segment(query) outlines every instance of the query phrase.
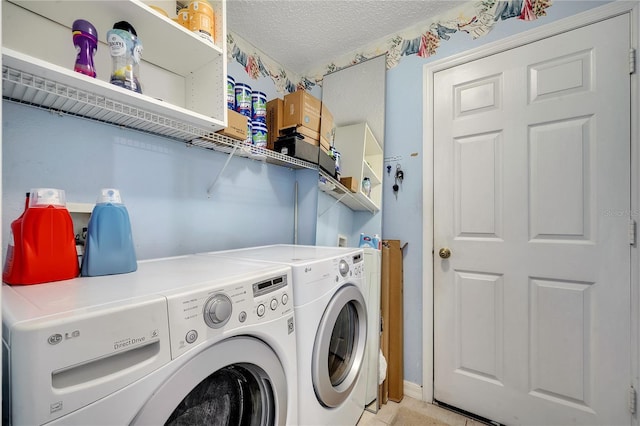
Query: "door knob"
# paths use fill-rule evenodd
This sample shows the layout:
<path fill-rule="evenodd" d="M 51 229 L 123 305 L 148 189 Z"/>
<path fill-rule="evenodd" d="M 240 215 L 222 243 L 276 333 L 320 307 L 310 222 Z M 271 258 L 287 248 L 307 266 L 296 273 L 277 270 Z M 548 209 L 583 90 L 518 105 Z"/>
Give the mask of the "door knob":
<path fill-rule="evenodd" d="M 449 248 L 441 248 L 439 251 L 439 255 L 442 259 L 446 259 L 450 257 L 451 256 L 451 252 Z"/>

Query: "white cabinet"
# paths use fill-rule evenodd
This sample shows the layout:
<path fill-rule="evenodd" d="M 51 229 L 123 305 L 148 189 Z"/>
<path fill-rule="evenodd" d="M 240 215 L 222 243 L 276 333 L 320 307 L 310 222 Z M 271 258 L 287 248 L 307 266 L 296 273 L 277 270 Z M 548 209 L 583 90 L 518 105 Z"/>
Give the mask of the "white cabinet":
<path fill-rule="evenodd" d="M 3 0 L 2 9 L 3 98 L 12 100 L 184 140 L 221 129 L 226 125 L 226 0 L 210 0 L 215 12 L 215 44 L 208 42 L 138 0 L 74 1 Z M 124 20 L 133 25 L 143 45 L 140 79 L 143 95 L 110 84 L 111 61 L 105 35 L 115 22 Z M 76 55 L 72 40 L 71 25 L 77 19 L 84 19 L 92 23 L 98 31 L 99 44 L 95 62 L 98 75 L 95 79 L 72 71 Z"/>
<path fill-rule="evenodd" d="M 380 211 L 382 197 L 383 151 L 366 122 L 336 128 L 334 140 L 334 145 L 341 155 L 340 159 L 341 177 L 352 176 L 358 183 L 358 190 L 355 195 L 358 200 L 365 205 L 369 205 L 372 211 Z M 371 183 L 370 197 L 366 195 L 362 188 L 362 183 L 365 178 L 369 179 Z"/>

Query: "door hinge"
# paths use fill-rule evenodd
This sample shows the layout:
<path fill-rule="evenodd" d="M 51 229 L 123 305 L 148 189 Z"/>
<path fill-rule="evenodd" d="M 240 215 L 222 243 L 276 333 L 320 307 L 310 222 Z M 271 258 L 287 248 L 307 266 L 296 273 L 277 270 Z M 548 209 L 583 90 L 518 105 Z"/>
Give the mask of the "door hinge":
<path fill-rule="evenodd" d="M 636 65 L 636 50 L 633 48 L 632 47 L 629 51 L 629 60 L 630 74 L 634 74 L 635 73 Z"/>
<path fill-rule="evenodd" d="M 629 236 L 629 245 L 635 246 L 636 244 L 636 224 L 635 220 L 631 219 L 629 221 L 628 238 Z"/>
<path fill-rule="evenodd" d="M 629 410 L 632 415 L 636 413 L 636 400 L 637 396 L 636 395 L 636 391 L 633 386 L 631 386 L 629 392 Z"/>

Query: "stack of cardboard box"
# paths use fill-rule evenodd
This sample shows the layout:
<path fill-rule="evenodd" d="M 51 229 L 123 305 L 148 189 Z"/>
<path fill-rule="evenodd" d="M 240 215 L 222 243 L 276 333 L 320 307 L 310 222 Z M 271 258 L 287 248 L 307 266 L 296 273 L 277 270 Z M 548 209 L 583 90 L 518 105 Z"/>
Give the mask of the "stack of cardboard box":
<path fill-rule="evenodd" d="M 332 115 L 326 106 L 322 105 L 321 101 L 304 90 L 299 90 L 289 94 L 282 99 L 277 98 L 267 102 L 267 108 L 268 148 L 318 165 L 331 175 L 335 177 L 335 161 L 329 154 L 333 139 L 334 127 Z"/>

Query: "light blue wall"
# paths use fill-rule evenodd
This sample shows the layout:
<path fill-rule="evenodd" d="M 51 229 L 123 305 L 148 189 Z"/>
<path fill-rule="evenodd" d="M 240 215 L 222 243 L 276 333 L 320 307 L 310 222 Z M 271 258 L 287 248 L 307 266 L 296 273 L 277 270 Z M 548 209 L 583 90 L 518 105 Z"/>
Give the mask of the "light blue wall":
<path fill-rule="evenodd" d="M 94 203 L 101 187 L 119 188 L 130 215 L 138 259 L 143 259 L 218 249 L 293 242 L 293 201 L 295 174 L 292 170 L 234 156 L 214 188 L 211 197 L 207 197 L 207 189 L 221 169 L 227 156 L 218 152 L 187 146 L 183 143 L 68 116 L 63 116 L 8 102 L 3 102 L 3 184 L 2 223 L 3 241 L 8 241 L 9 224 L 22 212 L 24 193 L 33 187 L 52 187 L 66 190 L 67 202 Z"/>
<path fill-rule="evenodd" d="M 319 191 L 318 200 L 318 211 L 316 241 L 317 245 L 332 246 L 337 246 L 338 236 L 344 236 L 347 240 L 346 246 L 351 247 L 358 247 L 359 240 L 353 230 L 354 222 L 354 212 L 341 203 L 336 203 L 336 198 Z"/>
<path fill-rule="evenodd" d="M 548 16 L 529 22 L 514 19 L 498 22 L 488 35 L 475 40 L 468 34 L 460 32 L 453 34 L 449 41 L 442 41 L 436 55 L 426 59 L 413 56 L 403 58 L 398 66 L 387 71 L 385 158 L 400 156 L 405 178 L 396 195 L 392 189 L 396 161 L 388 163 L 392 165 L 391 178 L 385 173 L 385 183 L 383 197 L 383 238 L 401 240 L 402 244 L 408 243 L 403 252 L 404 286 L 404 379 L 415 384 L 422 384 L 422 255 L 422 212 L 423 117 L 425 113 L 422 108 L 424 87 L 423 70 L 425 64 L 525 31 L 606 3 L 593 1 L 562 1 L 555 1 L 547 11 Z"/>
<path fill-rule="evenodd" d="M 34 187 L 53 187 L 65 190 L 68 202 L 94 203 L 101 187 L 119 188 L 130 215 L 138 260 L 204 251 L 269 244 L 294 242 L 294 203 L 295 181 L 299 180 L 299 189 L 298 235 L 300 244 L 315 244 L 317 206 L 317 172 L 310 174 L 235 156 L 218 181 L 210 197 L 206 191 L 224 165 L 227 155 L 163 138 L 72 117 L 55 115 L 38 109 L 3 101 L 3 160 L 2 241 L 9 241 L 9 224 L 22 212 L 25 192 Z M 267 98 L 281 97 L 270 78 L 251 79 L 237 62 L 229 62 L 229 75 L 267 94 Z M 317 88 L 312 94 L 320 98 Z M 2 262 L 7 250 L 3 247 Z"/>
<path fill-rule="evenodd" d="M 316 242 L 316 229 L 318 206 L 318 172 L 310 169 L 301 169 L 296 171 L 298 216 L 298 237 L 296 243 L 303 245 L 312 245 L 321 244 Z"/>

